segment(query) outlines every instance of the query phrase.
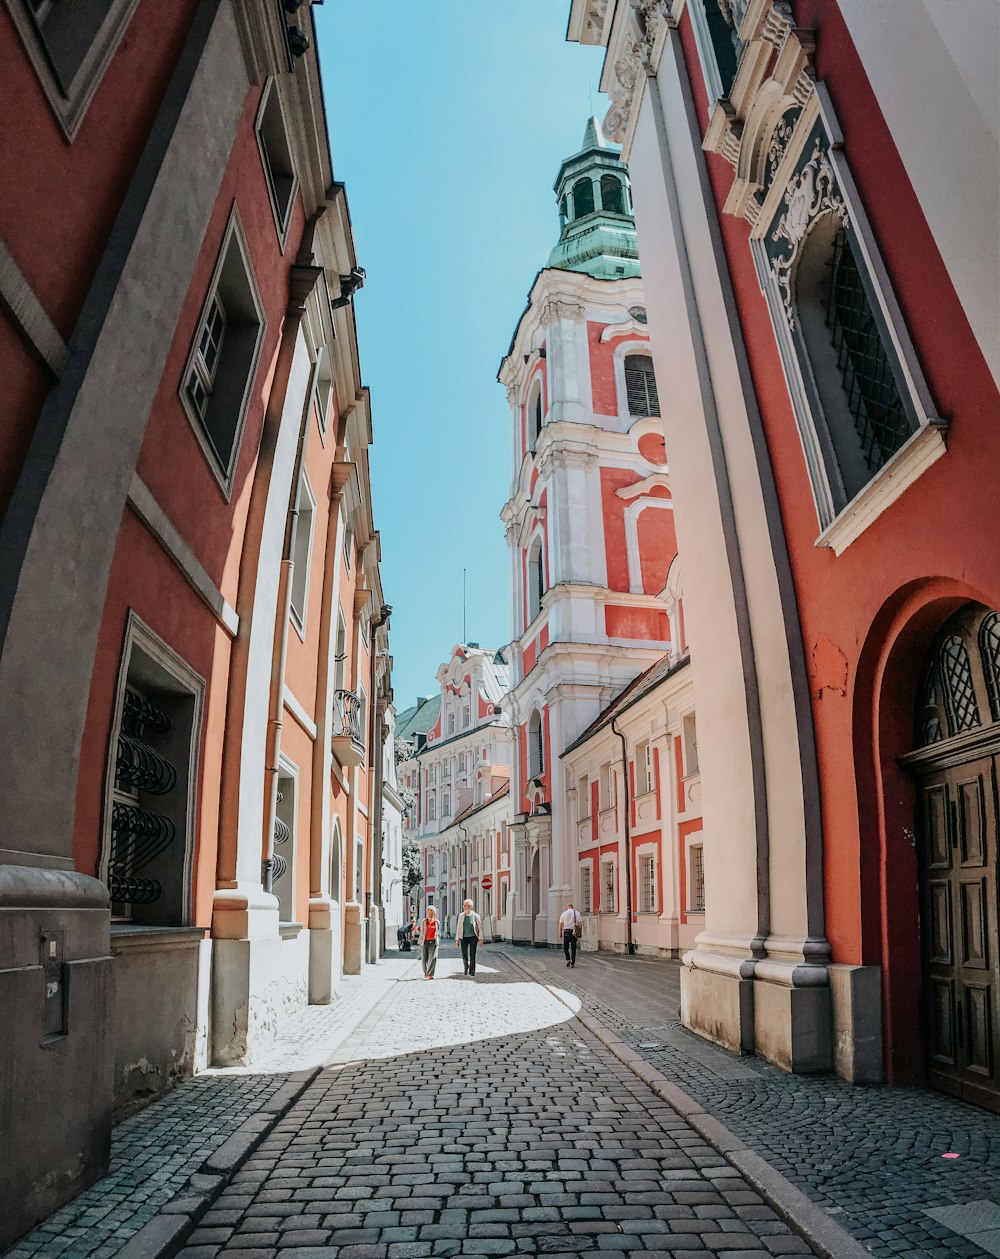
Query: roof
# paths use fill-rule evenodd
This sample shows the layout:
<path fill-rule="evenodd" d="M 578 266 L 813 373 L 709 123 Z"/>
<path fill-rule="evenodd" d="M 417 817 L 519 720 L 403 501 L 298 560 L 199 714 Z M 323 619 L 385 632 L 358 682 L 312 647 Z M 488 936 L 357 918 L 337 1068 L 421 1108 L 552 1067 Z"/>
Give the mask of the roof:
<path fill-rule="evenodd" d="M 479 804 L 472 804 L 451 820 L 446 830 L 465 820 L 473 815 L 495 803 L 500 799 L 509 794 L 510 786 L 509 778 L 496 792 Z"/>
<path fill-rule="evenodd" d="M 660 683 L 689 665 L 690 657 L 686 655 L 673 662 L 669 654 L 664 656 L 633 679 L 581 734 L 559 756 L 564 757 L 585 743 L 618 716 L 656 688 Z"/>
<path fill-rule="evenodd" d="M 427 734 L 436 722 L 440 710 L 441 698 L 439 694 L 418 701 L 416 705 L 410 707 L 398 714 L 395 729 L 395 738 L 406 739 L 415 734 Z"/>

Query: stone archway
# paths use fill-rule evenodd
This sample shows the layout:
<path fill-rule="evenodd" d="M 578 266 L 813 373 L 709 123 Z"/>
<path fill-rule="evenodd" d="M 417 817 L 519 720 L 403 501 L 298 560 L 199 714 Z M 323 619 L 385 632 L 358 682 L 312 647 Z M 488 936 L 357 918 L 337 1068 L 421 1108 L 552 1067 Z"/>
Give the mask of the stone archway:
<path fill-rule="evenodd" d="M 901 759 L 916 779 L 917 798 L 915 839 L 919 874 L 923 1036 L 927 1082 L 933 1087 L 1000 1112 L 1000 936 L 998 929 L 998 788 L 1000 784 L 1000 613 L 971 601 L 947 619 L 924 657 L 916 704 L 915 751 Z"/>

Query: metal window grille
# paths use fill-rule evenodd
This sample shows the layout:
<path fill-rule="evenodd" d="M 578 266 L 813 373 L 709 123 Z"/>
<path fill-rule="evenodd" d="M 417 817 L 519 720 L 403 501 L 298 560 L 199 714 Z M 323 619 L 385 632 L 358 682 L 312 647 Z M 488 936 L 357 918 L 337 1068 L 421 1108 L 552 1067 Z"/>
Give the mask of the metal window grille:
<path fill-rule="evenodd" d="M 994 611 L 984 618 L 980 628 L 979 641 L 983 669 L 986 679 L 993 720 L 1000 720 L 1000 614 Z"/>
<path fill-rule="evenodd" d="M 609 913 L 615 912 L 615 871 L 613 862 L 609 861 L 602 864 L 602 902 L 601 906 L 602 912 Z"/>
<path fill-rule="evenodd" d="M 655 859 L 653 855 L 647 855 L 642 858 L 641 875 L 641 912 L 654 912 L 656 908 L 655 881 Z"/>
<path fill-rule="evenodd" d="M 627 355 L 624 361 L 626 396 L 629 414 L 633 416 L 660 416 L 657 388 L 652 361 L 648 355 Z"/>
<path fill-rule="evenodd" d="M 848 406 L 868 469 L 875 474 L 910 437 L 911 427 L 845 229 L 841 229 L 834 239 L 825 306 L 827 326 L 830 330 Z"/>
<path fill-rule="evenodd" d="M 939 654 L 940 666 L 945 685 L 945 694 L 951 733 L 955 734 L 979 726 L 981 722 L 972 675 L 970 659 L 962 638 L 958 635 L 950 635 L 942 641 Z"/>
<path fill-rule="evenodd" d="M 583 914 L 588 915 L 592 913 L 593 901 L 593 894 L 591 866 L 584 866 L 581 870 L 581 893 L 580 897 L 581 911 Z"/>
<path fill-rule="evenodd" d="M 116 751 L 115 794 L 112 804 L 111 839 L 108 869 L 108 884 L 113 907 L 120 912 L 121 907 L 150 904 L 160 898 L 163 886 L 158 879 L 141 874 L 176 838 L 176 827 L 171 819 L 142 807 L 142 798 L 147 795 L 165 797 L 177 786 L 177 771 L 153 745 L 172 728 L 169 717 L 134 689 L 126 687 Z"/>
<path fill-rule="evenodd" d="M 926 746 L 937 742 L 945 737 L 940 714 L 941 710 L 938 676 L 936 664 L 932 663 L 926 671 L 921 694 L 921 715 L 919 739 L 919 746 Z"/>
<path fill-rule="evenodd" d="M 690 847 L 691 878 L 691 910 L 697 912 L 703 912 L 705 908 L 705 894 L 703 845 L 694 845 Z"/>

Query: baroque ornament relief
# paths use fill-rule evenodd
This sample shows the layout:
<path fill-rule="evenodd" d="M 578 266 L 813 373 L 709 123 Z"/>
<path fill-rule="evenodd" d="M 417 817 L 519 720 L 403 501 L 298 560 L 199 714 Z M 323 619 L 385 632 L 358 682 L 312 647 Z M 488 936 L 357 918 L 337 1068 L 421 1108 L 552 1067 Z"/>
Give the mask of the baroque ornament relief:
<path fill-rule="evenodd" d="M 791 277 L 801 244 L 813 222 L 826 213 L 835 213 L 845 227 L 850 226 L 850 219 L 826 151 L 817 136 L 812 154 L 804 166 L 789 182 L 786 188 L 783 211 L 769 238 L 783 250 L 772 257 L 771 263 L 789 326 L 795 327 Z"/>

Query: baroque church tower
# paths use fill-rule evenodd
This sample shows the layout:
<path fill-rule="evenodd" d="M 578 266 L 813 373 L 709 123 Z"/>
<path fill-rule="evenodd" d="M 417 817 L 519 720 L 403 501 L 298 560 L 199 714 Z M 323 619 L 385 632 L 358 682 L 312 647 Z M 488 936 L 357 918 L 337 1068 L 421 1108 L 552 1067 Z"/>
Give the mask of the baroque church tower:
<path fill-rule="evenodd" d="M 590 816 L 590 802 L 574 799 L 581 786 L 566 782 L 560 756 L 621 691 L 679 640 L 679 613 L 667 590 L 676 547 L 665 447 L 649 344 L 627 167 L 592 117 L 586 124 L 581 150 L 562 162 L 555 186 L 561 230 L 546 267 L 539 272 L 499 373 L 511 407 L 513 475 L 510 497 L 502 510 L 512 567 L 511 692 L 508 701 L 514 738 L 511 790 L 513 848 L 513 939 L 530 942 L 556 942 L 558 914 L 577 886 L 578 818 Z"/>

